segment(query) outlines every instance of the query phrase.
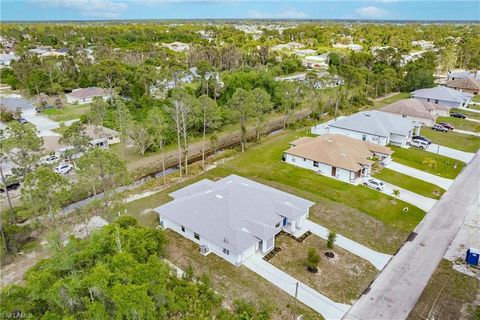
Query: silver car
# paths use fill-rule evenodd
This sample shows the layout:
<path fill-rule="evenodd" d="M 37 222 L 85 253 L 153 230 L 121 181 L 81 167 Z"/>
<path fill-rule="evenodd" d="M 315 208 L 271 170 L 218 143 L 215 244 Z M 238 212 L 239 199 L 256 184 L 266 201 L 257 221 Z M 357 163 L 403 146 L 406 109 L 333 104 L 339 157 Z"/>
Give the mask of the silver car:
<path fill-rule="evenodd" d="M 376 179 L 370 178 L 364 182 L 364 185 L 377 190 L 379 191 L 383 191 L 385 186 L 383 182 Z"/>

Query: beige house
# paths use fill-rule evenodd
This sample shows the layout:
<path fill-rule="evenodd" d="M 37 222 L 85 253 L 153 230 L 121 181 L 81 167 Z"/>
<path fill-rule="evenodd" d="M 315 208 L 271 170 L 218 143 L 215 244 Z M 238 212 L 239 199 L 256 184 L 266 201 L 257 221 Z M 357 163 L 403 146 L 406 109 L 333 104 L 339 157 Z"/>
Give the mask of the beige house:
<path fill-rule="evenodd" d="M 287 163 L 300 167 L 311 170 L 326 176 L 335 178 L 342 181 L 350 183 L 357 184 L 361 182 L 363 178 L 370 176 L 371 168 L 374 163 L 373 157 L 378 158 L 382 163 L 387 164 L 391 161 L 391 155 L 393 151 L 387 147 L 359 140 L 338 134 L 325 134 L 317 137 L 304 137 L 291 142 L 291 148 L 285 151 L 282 160 Z"/>
<path fill-rule="evenodd" d="M 424 126 L 432 126 L 435 124 L 437 117 L 442 116 L 449 116 L 449 107 L 439 104 L 429 102 L 422 100 L 412 98 L 410 99 L 403 99 L 388 105 L 379 110 L 396 115 L 400 117 L 408 119 L 420 124 Z"/>
<path fill-rule="evenodd" d="M 475 79 L 471 78 L 460 78 L 462 79 L 457 79 L 449 81 L 444 85 L 447 87 L 464 92 L 473 93 L 471 94 L 477 95 L 480 91 L 480 80 Z"/>

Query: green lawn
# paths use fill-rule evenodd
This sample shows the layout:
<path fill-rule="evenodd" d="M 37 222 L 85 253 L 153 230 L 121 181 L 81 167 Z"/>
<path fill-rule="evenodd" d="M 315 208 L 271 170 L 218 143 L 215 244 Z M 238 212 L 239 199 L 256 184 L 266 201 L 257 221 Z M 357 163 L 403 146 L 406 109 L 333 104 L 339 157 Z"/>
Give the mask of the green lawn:
<path fill-rule="evenodd" d="M 449 179 L 454 179 L 459 173 L 466 163 L 461 162 L 461 161 L 415 148 L 411 148 L 407 149 L 398 147 L 390 147 L 395 151 L 392 156 L 394 161 L 405 165 L 414 168 Z M 436 165 L 432 164 L 430 167 L 426 164 L 422 163 L 427 159 L 430 159 L 436 161 Z M 454 168 L 454 163 L 458 164 L 456 168 Z"/>
<path fill-rule="evenodd" d="M 379 101 L 375 101 L 374 105 L 377 107 L 382 107 L 386 105 L 403 99 L 407 99 L 410 98 L 410 92 L 401 92 L 397 94 L 385 99 Z"/>
<path fill-rule="evenodd" d="M 480 132 L 480 123 L 463 119 L 451 117 L 438 117 L 437 119 L 437 123 L 443 122 L 447 122 L 450 123 L 455 126 L 456 129 L 466 130 L 467 131 Z"/>
<path fill-rule="evenodd" d="M 462 109 L 460 109 L 454 108 L 449 111 L 452 113 L 461 113 L 465 114 L 468 118 L 472 118 L 475 119 L 480 120 L 480 113 L 469 111 Z M 479 107 L 480 109 L 480 106 L 476 106 Z"/>
<path fill-rule="evenodd" d="M 84 105 L 67 105 L 61 109 L 47 109 L 41 112 L 46 116 L 51 119 L 58 122 L 63 122 L 69 120 L 78 119 L 82 115 L 86 113 L 90 110 L 90 104 Z"/>
<path fill-rule="evenodd" d="M 480 149 L 480 138 L 472 135 L 468 135 L 455 132 L 442 132 L 434 131 L 427 128 L 423 130 L 420 134 L 432 140 L 432 142 L 443 146 L 452 148 L 467 152 L 475 153 L 476 151 Z"/>
<path fill-rule="evenodd" d="M 405 175 L 396 171 L 391 170 L 387 168 L 383 168 L 380 172 L 374 174 L 373 176 L 377 178 L 402 188 L 430 198 L 439 199 L 445 191 L 441 188 L 435 185 L 431 184 L 419 179 Z"/>
<path fill-rule="evenodd" d="M 480 110 L 480 105 L 469 105 L 468 108 L 471 109 Z M 479 95 L 478 97 L 480 97 Z"/>
<path fill-rule="evenodd" d="M 480 95 L 475 95 L 477 96 L 474 96 L 472 100 L 475 102 L 480 102 Z"/>

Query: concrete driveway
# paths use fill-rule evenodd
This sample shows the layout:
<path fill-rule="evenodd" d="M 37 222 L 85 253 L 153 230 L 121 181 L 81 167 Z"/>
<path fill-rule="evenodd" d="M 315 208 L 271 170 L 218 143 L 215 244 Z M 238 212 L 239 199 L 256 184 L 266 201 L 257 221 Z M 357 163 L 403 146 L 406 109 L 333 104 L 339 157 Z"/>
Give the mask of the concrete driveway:
<path fill-rule="evenodd" d="M 456 235 L 465 218 L 471 214 L 478 212 L 478 200 L 480 192 L 480 153 L 477 153 L 473 160 L 459 175 L 449 189 L 425 217 L 415 230 L 417 234 L 412 240 L 405 243 L 399 251 L 372 284 L 369 291 L 360 298 L 347 313 L 344 318 L 354 320 L 387 319 L 406 319 L 414 306 Z"/>
<path fill-rule="evenodd" d="M 480 133 L 458 129 L 454 129 L 451 131 L 458 133 L 480 137 Z"/>
<path fill-rule="evenodd" d="M 437 200 L 423 196 L 408 190 L 383 181 L 385 185 L 384 191 L 379 191 L 395 198 L 397 198 L 393 194 L 393 190 L 399 190 L 400 192 L 398 199 L 399 199 L 415 206 L 427 212 L 433 207 Z"/>
<path fill-rule="evenodd" d="M 474 156 L 474 153 L 470 153 L 447 147 L 438 145 L 432 143 L 424 150 L 429 152 L 438 154 L 468 163 Z"/>
<path fill-rule="evenodd" d="M 42 137 L 47 136 L 61 136 L 52 130 L 59 128 L 60 126 L 58 122 L 53 121 L 46 117 L 39 114 L 33 109 L 29 109 L 22 112 L 22 117 L 26 119 L 26 120 L 34 125 L 37 129 L 39 133 L 38 135 Z"/>
<path fill-rule="evenodd" d="M 297 299 L 306 305 L 319 313 L 326 319 L 341 319 L 349 309 L 350 305 L 335 302 L 291 276 L 267 262 L 259 255 L 255 255 L 248 259 L 243 265 L 254 272 L 259 275 L 291 296 L 295 297 L 295 293 L 297 292 Z"/>
<path fill-rule="evenodd" d="M 337 234 L 337 238 L 334 244 L 368 261 L 374 265 L 378 270 L 382 270 L 391 258 L 392 256 L 387 254 L 381 253 L 371 249 L 356 242 L 341 235 Z M 307 219 L 304 223 L 303 229 L 309 230 L 314 234 L 326 240 L 330 231 L 326 228 Z"/>
<path fill-rule="evenodd" d="M 440 177 L 405 165 L 393 161 L 385 167 L 395 171 L 420 179 L 424 181 L 438 186 L 443 188 L 443 189 L 447 190 L 453 182 L 453 180 Z"/>

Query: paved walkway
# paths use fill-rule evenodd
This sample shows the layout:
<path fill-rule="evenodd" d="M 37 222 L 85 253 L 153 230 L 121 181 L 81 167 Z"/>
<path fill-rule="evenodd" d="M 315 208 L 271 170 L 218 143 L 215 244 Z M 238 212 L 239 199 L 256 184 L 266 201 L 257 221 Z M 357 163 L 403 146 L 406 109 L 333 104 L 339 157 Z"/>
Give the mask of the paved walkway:
<path fill-rule="evenodd" d="M 476 113 L 480 113 L 480 110 L 472 109 L 473 108 L 459 107 L 457 108 L 463 110 Z"/>
<path fill-rule="evenodd" d="M 412 241 L 406 242 L 373 283 L 370 287 L 370 291 L 361 297 L 347 313 L 343 319 L 356 320 L 385 319 L 406 319 L 417 301 L 466 217 L 473 212 L 478 212 L 478 199 L 480 192 L 480 152 L 478 152 L 472 161 L 460 174 L 449 189 L 425 217 L 415 230 L 417 235 Z"/>
<path fill-rule="evenodd" d="M 458 133 L 480 137 L 480 133 L 458 129 L 454 129 L 451 131 Z"/>
<path fill-rule="evenodd" d="M 395 189 L 400 191 L 398 198 L 401 200 L 413 205 L 427 212 L 433 207 L 437 200 L 423 196 L 408 190 L 383 181 L 385 185 L 384 190 L 380 192 L 396 198 L 393 194 L 393 190 Z"/>
<path fill-rule="evenodd" d="M 473 122 L 480 123 L 480 120 L 472 118 L 467 117 L 465 120 L 472 121 Z"/>
<path fill-rule="evenodd" d="M 350 305 L 335 302 L 323 295 L 279 269 L 267 262 L 259 255 L 255 255 L 242 264 L 270 282 L 291 296 L 295 297 L 295 293 L 297 290 L 297 299 L 306 305 L 319 313 L 326 319 L 341 319 L 349 309 Z M 298 291 L 296 288 L 298 283 Z"/>
<path fill-rule="evenodd" d="M 468 163 L 473 157 L 475 153 L 470 153 L 447 147 L 431 143 L 425 150 L 434 153 L 438 154 Z"/>
<path fill-rule="evenodd" d="M 368 261 L 374 265 L 378 270 L 382 270 L 391 258 L 391 255 L 386 254 L 378 252 L 360 244 L 341 235 L 337 234 L 335 244 L 344 249 Z M 302 231 L 310 231 L 314 234 L 324 239 L 328 239 L 329 230 L 326 228 L 307 219 L 304 223 Z"/>
<path fill-rule="evenodd" d="M 448 189 L 453 182 L 453 180 L 448 179 L 437 176 L 405 165 L 393 161 L 385 167 L 395 171 L 414 177 L 441 187 L 446 190 Z"/>

